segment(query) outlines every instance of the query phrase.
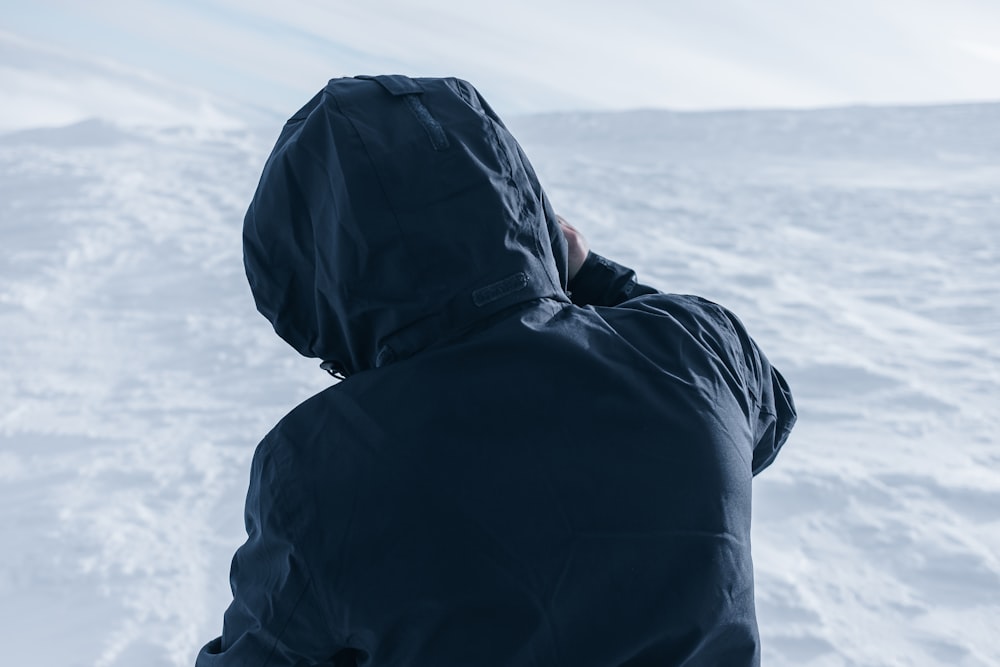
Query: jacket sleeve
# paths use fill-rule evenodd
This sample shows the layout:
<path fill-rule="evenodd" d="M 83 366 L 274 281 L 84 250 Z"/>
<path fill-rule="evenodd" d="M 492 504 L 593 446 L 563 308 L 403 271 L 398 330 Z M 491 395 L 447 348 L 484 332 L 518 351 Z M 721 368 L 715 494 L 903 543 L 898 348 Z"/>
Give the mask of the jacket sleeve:
<path fill-rule="evenodd" d="M 752 475 L 757 475 L 771 464 L 786 441 L 797 419 L 796 409 L 788 383 L 778 370 L 771 365 L 768 359 L 748 333 L 740 320 L 733 313 L 719 306 L 736 336 L 738 352 L 743 358 L 737 360 L 737 364 L 742 366 L 744 378 L 751 401 L 751 412 L 749 418 L 754 444 L 752 462 Z"/>
<path fill-rule="evenodd" d="M 654 288 L 638 283 L 633 270 L 610 260 L 591 251 L 583 264 L 568 286 L 569 294 L 573 303 L 583 306 L 587 305 L 598 306 L 616 306 L 631 298 L 642 295 L 660 293 Z"/>
<path fill-rule="evenodd" d="M 322 601 L 318 595 L 307 564 L 301 542 L 306 517 L 296 484 L 292 479 L 290 457 L 279 436 L 272 432 L 259 446 L 253 462 L 245 513 L 247 540 L 237 551 L 232 561 L 230 578 L 233 600 L 225 614 L 222 635 L 204 646 L 197 657 L 196 667 L 234 667 L 248 665 L 264 667 L 312 667 L 337 665 L 336 654 L 340 648 L 332 636 Z"/>

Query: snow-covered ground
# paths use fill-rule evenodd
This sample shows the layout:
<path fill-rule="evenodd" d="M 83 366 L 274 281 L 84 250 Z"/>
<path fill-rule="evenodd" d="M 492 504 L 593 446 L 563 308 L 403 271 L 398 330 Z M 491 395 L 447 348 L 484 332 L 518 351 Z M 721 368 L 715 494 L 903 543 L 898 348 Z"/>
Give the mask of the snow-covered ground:
<path fill-rule="evenodd" d="M 1000 665 L 1000 302 L 1000 104 L 938 107 L 694 113 L 644 112 L 529 116 L 510 120 L 559 210 L 588 236 L 595 250 L 635 267 L 643 279 L 667 291 L 702 294 L 736 311 L 794 388 L 801 421 L 777 463 L 756 481 L 754 541 L 759 616 L 766 665 Z M 229 558 L 242 539 L 242 508 L 250 458 L 257 441 L 287 410 L 330 382 L 313 361 L 298 358 L 255 312 L 243 273 L 240 244 L 241 219 L 281 120 L 258 126 L 237 121 L 147 126 L 95 121 L 0 134 L 0 619 L 2 664 L 104 667 L 189 665 L 201 644 L 218 634 L 227 603 Z"/>

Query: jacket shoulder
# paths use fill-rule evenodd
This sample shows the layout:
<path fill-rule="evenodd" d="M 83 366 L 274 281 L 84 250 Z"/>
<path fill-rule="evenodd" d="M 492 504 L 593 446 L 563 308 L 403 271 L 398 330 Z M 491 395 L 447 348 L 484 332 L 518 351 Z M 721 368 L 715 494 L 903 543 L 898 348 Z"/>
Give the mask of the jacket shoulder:
<path fill-rule="evenodd" d="M 679 335 L 691 336 L 715 352 L 733 359 L 741 371 L 745 370 L 742 335 L 743 326 L 738 317 L 723 306 L 700 296 L 677 294 L 657 294 L 640 295 L 614 308 L 600 310 L 611 320 L 633 316 L 637 313 L 647 314 L 654 320 L 658 319 L 665 325 L 669 322 Z M 664 326 L 665 331 L 671 327 Z"/>

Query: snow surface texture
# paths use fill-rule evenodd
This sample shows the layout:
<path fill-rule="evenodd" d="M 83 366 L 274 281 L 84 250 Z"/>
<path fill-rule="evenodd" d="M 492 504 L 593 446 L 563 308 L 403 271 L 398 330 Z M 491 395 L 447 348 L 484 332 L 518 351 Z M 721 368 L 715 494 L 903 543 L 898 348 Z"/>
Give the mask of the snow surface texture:
<path fill-rule="evenodd" d="M 512 123 L 558 209 L 587 235 L 595 250 L 637 268 L 642 278 L 666 291 L 701 294 L 735 310 L 791 383 L 800 409 L 800 423 L 776 464 L 755 482 L 754 550 L 764 665 L 1000 665 L 1000 309 L 1000 104 L 921 108 L 864 108 L 787 112 L 567 114 L 516 118 Z M 113 667 L 190 665 L 199 646 L 218 634 L 228 599 L 229 557 L 242 540 L 242 507 L 253 446 L 284 413 L 331 381 L 312 361 L 300 359 L 254 310 L 240 259 L 241 218 L 281 121 L 260 130 L 231 127 L 127 127 L 96 120 L 65 127 L 0 134 L 0 533 L 0 619 L 4 664 Z"/>

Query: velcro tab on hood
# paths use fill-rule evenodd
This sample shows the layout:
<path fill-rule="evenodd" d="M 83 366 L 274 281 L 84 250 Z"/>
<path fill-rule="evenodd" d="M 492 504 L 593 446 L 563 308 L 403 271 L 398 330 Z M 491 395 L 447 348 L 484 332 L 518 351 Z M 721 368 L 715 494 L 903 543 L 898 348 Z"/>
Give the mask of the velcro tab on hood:
<path fill-rule="evenodd" d="M 380 75 L 376 76 L 366 75 L 357 75 L 355 79 L 373 80 L 380 84 L 389 93 L 394 96 L 410 95 L 417 94 L 423 94 L 423 90 L 416 81 L 411 78 L 401 75 Z"/>

